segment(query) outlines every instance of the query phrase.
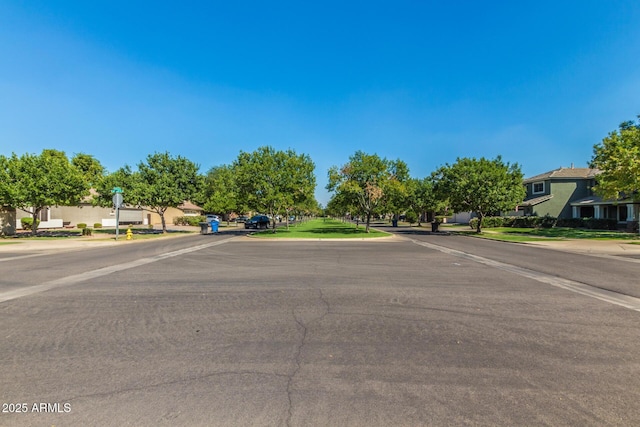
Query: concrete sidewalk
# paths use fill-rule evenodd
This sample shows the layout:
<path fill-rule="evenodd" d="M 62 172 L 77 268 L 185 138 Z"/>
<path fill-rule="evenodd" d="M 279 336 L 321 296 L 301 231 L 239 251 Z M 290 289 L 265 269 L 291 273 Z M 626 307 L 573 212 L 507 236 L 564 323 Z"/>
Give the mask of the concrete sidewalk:
<path fill-rule="evenodd" d="M 640 242 L 632 243 L 621 240 L 599 240 L 577 239 L 569 239 L 571 240 L 551 241 L 546 241 L 524 242 L 527 244 L 557 250 L 579 253 L 599 255 L 610 255 L 627 256 L 640 259 Z"/>
<path fill-rule="evenodd" d="M 91 236 L 60 238 L 52 238 L 49 240 L 38 240 L 27 238 L 9 238 L 0 240 L 0 254 L 4 253 L 27 252 L 47 252 L 73 250 L 113 246 L 123 244 L 131 244 L 137 242 L 151 241 L 147 239 L 136 238 L 135 233 L 132 240 L 126 241 L 126 234 L 127 228 L 120 228 L 119 237 L 116 242 L 115 236 L 95 233 Z M 172 226 L 167 227 L 168 232 L 175 231 L 190 232 L 196 234 L 200 232 L 200 227 L 182 226 Z M 243 229 L 243 226 L 219 227 L 219 233 Z M 187 235 L 182 233 L 169 233 L 161 239 L 181 237 Z"/>

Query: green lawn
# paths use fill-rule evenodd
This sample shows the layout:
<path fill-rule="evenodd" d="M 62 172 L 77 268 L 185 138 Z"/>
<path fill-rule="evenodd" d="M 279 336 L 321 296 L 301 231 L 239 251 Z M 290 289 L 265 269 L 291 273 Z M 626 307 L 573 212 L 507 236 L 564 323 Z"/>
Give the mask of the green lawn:
<path fill-rule="evenodd" d="M 378 230 L 370 229 L 370 233 L 365 233 L 365 226 L 361 224 L 358 228 L 353 224 L 330 219 L 316 219 L 299 224 L 291 225 L 287 231 L 284 227 L 277 228 L 275 234 L 270 230 L 266 230 L 255 233 L 254 236 L 262 238 L 305 238 L 318 239 L 341 238 L 371 238 L 389 236 L 389 234 Z"/>
<path fill-rule="evenodd" d="M 622 240 L 630 242 L 636 241 L 640 242 L 640 237 L 636 234 L 617 231 L 580 229 L 559 227 L 553 228 L 521 228 L 499 227 L 497 228 L 489 228 L 483 229 L 481 234 L 476 236 L 479 237 L 498 240 L 511 241 L 528 241 L 551 240 L 576 239 L 611 240 Z M 454 232 L 475 235 L 475 231 L 470 229 L 465 230 L 458 228 Z"/>
<path fill-rule="evenodd" d="M 106 229 L 97 228 L 92 230 L 92 236 L 82 236 L 82 229 L 48 230 L 39 230 L 36 236 L 31 236 L 31 234 L 23 231 L 16 236 L 1 240 L 0 244 L 13 243 L 19 243 L 22 241 L 45 240 L 43 241 L 56 240 L 77 240 L 81 239 L 102 240 L 111 240 L 115 238 L 115 229 L 110 228 Z M 138 228 L 132 227 L 133 237 L 134 240 L 156 238 L 169 235 L 195 233 L 192 231 L 177 231 L 171 230 L 166 234 L 162 234 L 161 230 L 151 230 L 147 228 Z M 118 239 L 122 240 L 126 239 L 126 235 L 127 227 L 120 227 Z"/>

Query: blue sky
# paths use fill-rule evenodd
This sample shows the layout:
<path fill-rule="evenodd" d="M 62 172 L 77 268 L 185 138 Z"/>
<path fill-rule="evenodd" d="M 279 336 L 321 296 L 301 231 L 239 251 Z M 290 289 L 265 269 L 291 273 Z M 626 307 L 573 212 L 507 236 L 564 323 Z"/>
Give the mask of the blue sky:
<path fill-rule="evenodd" d="M 79 1 L 2 1 L 0 5 L 0 154 L 38 153 L 45 148 L 92 154 L 112 172 L 125 164 L 135 165 L 151 153 L 166 151 L 198 162 L 203 173 L 213 166 L 232 163 L 240 151 L 252 151 L 263 145 L 309 154 L 316 164 L 318 201 L 327 203 L 326 176 L 329 166 L 344 164 L 356 149 L 407 162 L 413 176 L 422 177 L 459 157 L 502 157 L 506 161 L 520 164 L 526 177 L 564 166 L 586 167 L 594 146 L 623 121 L 635 119 L 640 110 L 640 2 L 595 0 L 557 1 L 397 1 L 247 2 Z"/>

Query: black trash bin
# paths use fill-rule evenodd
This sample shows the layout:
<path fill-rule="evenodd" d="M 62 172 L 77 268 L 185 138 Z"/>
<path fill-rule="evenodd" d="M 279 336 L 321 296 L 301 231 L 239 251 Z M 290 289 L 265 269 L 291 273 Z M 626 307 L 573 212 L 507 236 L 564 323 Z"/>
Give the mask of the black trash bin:
<path fill-rule="evenodd" d="M 204 235 L 208 234 L 209 223 L 205 222 L 200 222 L 199 224 L 201 228 L 200 232 Z"/>
<path fill-rule="evenodd" d="M 440 223 L 435 221 L 431 223 L 432 231 L 433 232 L 438 232 L 439 224 Z"/>
<path fill-rule="evenodd" d="M 394 219 L 392 221 L 392 227 L 397 227 L 398 225 L 398 220 Z"/>

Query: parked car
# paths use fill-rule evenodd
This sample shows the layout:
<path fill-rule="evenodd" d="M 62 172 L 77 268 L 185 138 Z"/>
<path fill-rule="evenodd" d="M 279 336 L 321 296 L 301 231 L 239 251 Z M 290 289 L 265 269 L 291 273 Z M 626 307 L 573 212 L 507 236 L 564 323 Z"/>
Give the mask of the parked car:
<path fill-rule="evenodd" d="M 249 217 L 245 216 L 238 216 L 235 220 L 237 221 L 235 222 L 240 222 L 245 223 L 248 219 L 249 221 Z"/>
<path fill-rule="evenodd" d="M 206 222 L 217 221 L 215 222 L 220 222 L 220 220 L 219 216 L 215 215 L 213 215 L 209 214 L 208 216 L 207 214 L 205 218 Z"/>
<path fill-rule="evenodd" d="M 270 220 L 267 216 L 263 215 L 256 215 L 245 221 L 245 229 L 254 228 L 258 229 L 261 228 L 268 228 Z"/>

